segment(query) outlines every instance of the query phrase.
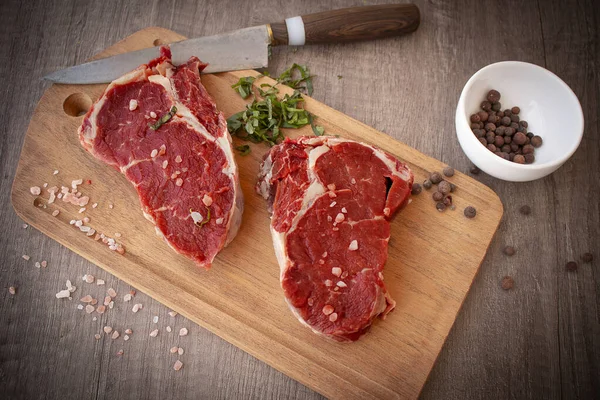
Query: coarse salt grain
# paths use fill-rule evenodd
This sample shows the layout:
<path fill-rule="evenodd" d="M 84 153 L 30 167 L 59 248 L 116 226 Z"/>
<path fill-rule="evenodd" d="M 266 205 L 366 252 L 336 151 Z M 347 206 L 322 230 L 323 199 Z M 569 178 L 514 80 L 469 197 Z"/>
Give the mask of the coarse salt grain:
<path fill-rule="evenodd" d="M 342 213 L 347 213 L 347 209 L 344 207 L 341 209 Z"/>
<path fill-rule="evenodd" d="M 332 314 L 334 310 L 334 307 L 330 305 L 325 305 L 322 310 L 323 314 L 328 315 Z"/>
<path fill-rule="evenodd" d="M 84 306 L 82 304 L 78 304 L 80 305 L 77 305 L 77 309 L 79 310 L 83 310 Z"/>
<path fill-rule="evenodd" d="M 110 301 L 108 305 L 109 309 L 113 309 L 114 305 L 114 301 Z"/>
<path fill-rule="evenodd" d="M 59 170 L 54 170 L 53 175 L 57 175 L 59 172 Z"/>
<path fill-rule="evenodd" d="M 336 187 L 336 185 L 334 184 L 328 184 L 327 187 L 329 190 L 334 191 L 335 191 Z"/>
<path fill-rule="evenodd" d="M 82 184 L 83 180 L 82 179 L 72 180 L 71 185 L 72 189 L 73 189 L 77 190 L 77 186 Z"/>
<path fill-rule="evenodd" d="M 90 303 L 91 305 L 95 305 L 99 302 L 98 301 L 97 299 L 93 298 Z"/>
<path fill-rule="evenodd" d="M 112 302 L 112 298 L 109 296 L 105 296 L 103 303 L 106 307 L 110 302 L 111 300 Z"/>
<path fill-rule="evenodd" d="M 101 338 L 101 335 L 97 333 L 97 334 L 94 335 L 95 339 L 98 340 Z"/>
<path fill-rule="evenodd" d="M 351 184 L 356 184 L 356 182 L 355 178 L 352 178 L 351 180 Z"/>
<path fill-rule="evenodd" d="M 192 211 L 190 214 L 191 217 L 195 225 L 203 221 L 204 217 L 198 212 L 196 211 Z"/>
<path fill-rule="evenodd" d="M 336 216 L 335 221 L 336 223 L 340 223 L 340 222 L 344 221 L 345 217 L 344 214 L 340 213 L 339 212 Z"/>
<path fill-rule="evenodd" d="M 120 238 L 122 236 L 121 233 L 117 232 L 114 234 L 115 237 Z"/>
<path fill-rule="evenodd" d="M 338 277 L 341 275 L 342 271 L 343 270 L 339 267 L 333 267 L 332 270 L 332 274 Z"/>
<path fill-rule="evenodd" d="M 11 295 L 15 295 L 16 293 L 16 288 L 12 286 L 11 285 L 8 289 L 8 290 Z"/>
<path fill-rule="evenodd" d="M 150 113 L 150 117 L 152 118 L 156 118 L 157 116 L 157 114 L 155 112 L 151 111 Z"/>
<path fill-rule="evenodd" d="M 113 209 L 114 207 L 115 206 L 111 203 L 109 203 L 108 207 L 110 208 L 108 209 Z"/>
<path fill-rule="evenodd" d="M 183 367 L 183 363 L 179 360 L 177 360 L 174 365 L 173 368 L 175 371 L 179 371 Z"/>
<path fill-rule="evenodd" d="M 86 211 L 86 207 L 83 207 L 79 209 L 79 213 L 82 213 Z"/>
<path fill-rule="evenodd" d="M 337 284 L 338 287 L 342 287 L 343 288 L 347 287 L 347 284 L 346 283 L 342 281 L 338 281 Z"/>
<path fill-rule="evenodd" d="M 89 284 L 93 283 L 95 279 L 93 275 L 85 274 L 82 279 L 84 281 Z"/>
<path fill-rule="evenodd" d="M 357 240 L 353 240 L 350 244 L 348 248 L 350 251 L 354 251 L 358 249 L 358 244 Z"/>
<path fill-rule="evenodd" d="M 332 322 L 335 322 L 337 320 L 338 316 L 338 314 L 337 313 L 333 313 L 329 316 L 329 320 Z"/>
<path fill-rule="evenodd" d="M 43 186 L 43 188 L 47 188 L 48 184 L 49 183 L 44 183 Z"/>
<path fill-rule="evenodd" d="M 182 159 L 180 155 L 177 155 L 175 159 L 175 162 L 180 163 L 182 162 Z"/>
<path fill-rule="evenodd" d="M 107 291 L 107 294 L 111 297 L 113 298 L 116 297 L 117 293 L 116 292 L 113 288 L 109 288 Z"/>
<path fill-rule="evenodd" d="M 89 303 L 94 299 L 90 296 L 92 295 L 88 295 L 84 296 L 84 297 L 80 299 L 80 301 L 85 303 Z"/>
<path fill-rule="evenodd" d="M 153 323 L 156 323 L 154 324 L 158 323 L 159 318 L 158 316 L 154 316 L 153 319 Z"/>
<path fill-rule="evenodd" d="M 188 332 L 187 328 L 181 328 L 179 332 L 179 336 L 185 336 L 189 333 Z"/>
<path fill-rule="evenodd" d="M 124 295 L 123 300 L 124 302 L 128 302 L 131 301 L 132 297 L 130 293 Z"/>
<path fill-rule="evenodd" d="M 113 328 L 109 326 L 105 326 L 103 329 L 106 334 L 110 334 L 112 332 Z"/>
<path fill-rule="evenodd" d="M 51 215 L 54 217 L 58 216 L 60 212 L 60 210 L 56 209 L 58 210 L 54 210 Z"/>
<path fill-rule="evenodd" d="M 30 260 L 30 256 L 26 255 L 22 255 L 22 258 L 27 261 Z"/>
<path fill-rule="evenodd" d="M 183 179 L 179 178 L 178 177 L 175 183 L 177 187 L 178 185 L 179 187 L 182 186 L 183 182 Z"/>
<path fill-rule="evenodd" d="M 344 271 L 341 275 L 341 278 L 344 279 L 348 276 L 348 271 Z"/>
<path fill-rule="evenodd" d="M 75 221 L 74 225 L 77 227 L 81 228 L 83 224 L 83 221 L 79 220 Z"/>
<path fill-rule="evenodd" d="M 212 205 L 213 201 L 212 197 L 209 196 L 205 194 L 202 199 L 202 201 L 206 207 L 210 207 Z"/>
<path fill-rule="evenodd" d="M 138 107 L 138 103 L 137 100 L 133 99 L 131 99 L 129 103 L 129 109 L 130 111 L 134 111 Z"/>
<path fill-rule="evenodd" d="M 90 306 L 89 304 L 85 306 L 85 312 L 89 314 L 93 312 L 95 308 L 91 305 Z"/>
<path fill-rule="evenodd" d="M 170 349 L 170 353 L 172 353 L 173 354 L 178 352 L 178 348 L 179 347 L 175 346 Z"/>
<path fill-rule="evenodd" d="M 329 287 L 333 285 L 332 281 L 328 279 L 324 281 L 325 286 Z"/>
<path fill-rule="evenodd" d="M 92 319 L 92 321 L 97 321 L 97 317 L 94 316 Z"/>
<path fill-rule="evenodd" d="M 171 331 L 172 333 L 172 329 L 171 326 L 167 326 L 166 329 L 166 331 L 170 333 Z"/>
<path fill-rule="evenodd" d="M 24 224 L 21 226 L 25 229 L 27 229 L 29 225 L 28 224 Z"/>
<path fill-rule="evenodd" d="M 38 186 L 34 186 L 30 188 L 30 193 L 35 196 L 40 195 L 41 191 L 41 188 Z"/>
<path fill-rule="evenodd" d="M 129 335 L 124 335 L 123 340 L 125 341 L 129 340 L 130 336 L 129 338 Z"/>
<path fill-rule="evenodd" d="M 88 223 L 90 222 L 90 218 L 88 217 L 84 217 L 83 220 L 84 223 Z"/>
<path fill-rule="evenodd" d="M 116 355 L 119 356 L 123 355 L 124 353 L 123 349 L 121 349 L 117 351 Z"/>
<path fill-rule="evenodd" d="M 106 307 L 103 305 L 101 305 L 96 308 L 97 313 L 102 314 L 106 311 Z"/>
<path fill-rule="evenodd" d="M 35 262 L 35 266 L 36 268 L 40 268 L 41 266 L 40 262 Z"/>
<path fill-rule="evenodd" d="M 105 283 L 106 282 L 102 279 L 97 279 L 96 282 L 97 285 L 104 285 Z"/>
<path fill-rule="evenodd" d="M 153 149 L 150 155 L 151 155 L 152 158 L 156 157 L 158 155 L 158 151 L 157 149 Z"/>
<path fill-rule="evenodd" d="M 125 332 L 126 334 L 131 335 L 133 333 L 132 329 L 128 328 L 125 330 Z"/>
<path fill-rule="evenodd" d="M 172 317 L 176 317 L 174 316 L 178 315 L 178 313 L 174 311 L 169 311 L 168 315 Z"/>
<path fill-rule="evenodd" d="M 151 337 L 155 337 L 157 336 L 159 332 L 158 329 L 154 329 L 154 330 L 150 332 L 149 336 Z"/>
<path fill-rule="evenodd" d="M 337 203 L 338 202 L 334 201 L 330 203 L 330 207 L 334 207 Z"/>
<path fill-rule="evenodd" d="M 140 310 L 141 310 L 143 306 L 141 306 L 143 305 L 138 303 L 134 305 L 132 309 L 132 312 L 136 313 Z"/>
<path fill-rule="evenodd" d="M 162 164 L 162 168 L 165 169 L 167 168 L 168 164 L 168 160 L 164 160 Z"/>
<path fill-rule="evenodd" d="M 177 349 L 178 356 L 179 355 L 183 355 L 184 353 L 184 349 L 180 347 Z"/>
<path fill-rule="evenodd" d="M 70 296 L 70 291 L 67 289 L 63 289 L 65 290 L 62 290 L 57 293 L 56 294 L 56 298 L 60 299 L 61 298 L 69 298 Z"/>
<path fill-rule="evenodd" d="M 328 253 L 326 250 L 322 255 L 323 258 L 327 257 Z"/>
<path fill-rule="evenodd" d="M 112 334 L 111 337 L 113 340 L 118 338 L 120 335 L 120 333 L 119 332 L 115 330 Z"/>

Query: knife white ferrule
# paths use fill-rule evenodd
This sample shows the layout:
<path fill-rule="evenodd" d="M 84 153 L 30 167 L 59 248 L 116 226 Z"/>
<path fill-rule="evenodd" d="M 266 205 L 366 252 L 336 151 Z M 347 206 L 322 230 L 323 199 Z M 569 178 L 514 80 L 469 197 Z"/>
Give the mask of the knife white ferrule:
<path fill-rule="evenodd" d="M 297 46 L 304 45 L 306 40 L 305 34 L 304 23 L 301 16 L 294 17 L 285 19 L 287 29 L 288 37 L 288 45 Z"/>

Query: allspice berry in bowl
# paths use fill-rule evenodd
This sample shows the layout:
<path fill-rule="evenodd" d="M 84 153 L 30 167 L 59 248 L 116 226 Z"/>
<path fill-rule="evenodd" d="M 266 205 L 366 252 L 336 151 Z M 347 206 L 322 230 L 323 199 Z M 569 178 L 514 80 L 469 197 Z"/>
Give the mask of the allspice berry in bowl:
<path fill-rule="evenodd" d="M 465 85 L 460 96 L 455 117 L 456 131 L 459 142 L 466 155 L 479 169 L 499 179 L 510 181 L 529 181 L 541 178 L 553 172 L 569 159 L 579 146 L 583 135 L 584 121 L 581 106 L 576 96 L 567 84 L 550 71 L 536 65 L 522 62 L 508 61 L 489 65 L 476 72 Z"/>

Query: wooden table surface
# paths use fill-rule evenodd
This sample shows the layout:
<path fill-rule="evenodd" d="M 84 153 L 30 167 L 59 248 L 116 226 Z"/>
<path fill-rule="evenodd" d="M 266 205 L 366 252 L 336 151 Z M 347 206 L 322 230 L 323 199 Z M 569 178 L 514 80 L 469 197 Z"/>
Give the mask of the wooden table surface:
<path fill-rule="evenodd" d="M 429 1 L 416 1 L 423 17 L 419 30 L 408 37 L 365 43 L 274 49 L 269 71 L 276 74 L 294 62 L 308 64 L 315 75 L 315 98 L 465 172 L 471 167 L 454 136 L 454 111 L 462 85 L 478 68 L 500 60 L 522 60 L 546 67 L 567 82 L 581 100 L 587 126 L 580 148 L 560 170 L 544 179 L 529 183 L 503 182 L 482 173 L 475 177 L 498 193 L 505 207 L 505 217 L 444 347 L 423 390 L 422 398 L 464 399 L 469 398 L 597 398 L 600 394 L 600 135 L 598 112 L 600 105 L 600 8 L 591 1 Z M 127 313 L 110 313 L 95 323 L 83 318 L 75 302 L 59 301 L 54 296 L 70 278 L 77 287 L 85 273 L 101 278 L 123 295 L 130 287 L 31 228 L 25 228 L 10 206 L 10 191 L 25 130 L 36 103 L 49 84 L 39 79 L 50 71 L 81 62 L 120 39 L 146 26 L 163 26 L 190 37 L 208 35 L 331 8 L 380 3 L 372 1 L 188 1 L 27 1 L 8 0 L 0 3 L 0 78 L 3 83 L 0 112 L 0 393 L 9 398 L 97 398 L 315 399 L 321 396 L 182 317 L 170 318 L 166 307 L 139 292 L 136 297 L 148 317 L 146 323 L 130 327 L 144 336 L 153 328 L 152 316 L 159 316 L 159 326 L 187 327 L 190 335 L 180 340 L 184 368 L 176 374 L 166 350 L 171 346 L 162 336 L 127 341 L 124 355 L 116 357 L 114 345 L 93 338 L 104 325 L 127 327 Z M 515 282 L 512 290 L 501 290 L 500 280 L 509 274 Z M 510 258 L 501 253 L 505 245 L 514 245 L 517 253 Z M 532 214 L 524 218 L 518 210 L 524 204 L 532 206 Z M 580 262 L 577 270 L 569 273 L 564 265 L 571 260 Z M 579 257 L 590 251 L 596 260 L 584 265 Z M 48 268 L 34 268 L 34 261 L 48 260 Z M 16 295 L 9 294 L 9 286 L 16 286 Z"/>

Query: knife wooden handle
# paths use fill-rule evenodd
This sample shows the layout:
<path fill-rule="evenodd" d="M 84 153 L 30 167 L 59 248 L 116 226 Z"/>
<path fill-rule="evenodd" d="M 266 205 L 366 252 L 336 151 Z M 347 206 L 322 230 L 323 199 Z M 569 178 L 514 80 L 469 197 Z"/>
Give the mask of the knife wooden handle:
<path fill-rule="evenodd" d="M 420 13 L 418 7 L 413 4 L 389 4 L 385 5 L 362 6 L 321 12 L 287 19 L 283 22 L 270 24 L 272 35 L 271 45 L 301 45 L 308 44 L 346 42 L 376 39 L 397 36 L 415 31 L 418 27 L 420 22 Z"/>

